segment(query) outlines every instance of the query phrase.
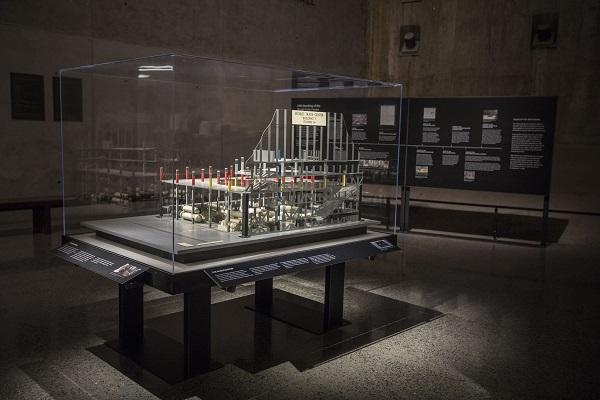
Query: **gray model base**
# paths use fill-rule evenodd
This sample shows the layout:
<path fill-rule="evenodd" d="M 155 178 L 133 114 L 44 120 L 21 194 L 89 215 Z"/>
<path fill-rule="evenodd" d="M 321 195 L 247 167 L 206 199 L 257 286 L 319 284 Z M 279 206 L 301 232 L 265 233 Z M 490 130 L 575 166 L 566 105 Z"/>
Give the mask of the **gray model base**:
<path fill-rule="evenodd" d="M 193 225 L 191 222 L 153 215 L 141 216 L 82 222 L 82 225 L 95 230 L 97 235 L 169 259 L 173 257 L 180 262 L 190 262 L 259 251 L 281 247 L 356 235 L 366 233 L 368 225 L 373 225 L 374 221 L 366 220 L 313 227 L 289 231 L 256 234 L 243 239 L 240 232 L 223 232 L 199 223 Z"/>

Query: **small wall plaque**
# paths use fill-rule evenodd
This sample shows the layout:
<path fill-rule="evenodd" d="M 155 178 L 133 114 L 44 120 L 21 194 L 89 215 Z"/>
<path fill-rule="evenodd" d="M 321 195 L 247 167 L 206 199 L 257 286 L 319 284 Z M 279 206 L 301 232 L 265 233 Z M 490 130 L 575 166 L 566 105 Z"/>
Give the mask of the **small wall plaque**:
<path fill-rule="evenodd" d="M 16 73 L 10 73 L 11 85 L 11 101 L 12 119 L 19 120 L 45 120 L 44 75 L 39 75 Z"/>

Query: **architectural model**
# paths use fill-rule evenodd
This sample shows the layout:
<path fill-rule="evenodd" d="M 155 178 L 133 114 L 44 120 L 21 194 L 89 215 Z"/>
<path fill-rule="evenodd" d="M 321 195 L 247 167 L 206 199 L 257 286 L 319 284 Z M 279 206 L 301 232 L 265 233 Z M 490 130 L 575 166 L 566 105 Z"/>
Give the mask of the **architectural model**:
<path fill-rule="evenodd" d="M 236 158 L 230 165 L 220 168 L 209 166 L 202 168 L 187 167 L 166 172 L 168 168 L 160 167 L 159 177 L 161 187 L 160 218 L 172 217 L 178 224 L 199 224 L 225 232 L 241 232 L 242 238 L 261 233 L 292 230 L 355 221 L 359 221 L 359 207 L 362 179 L 359 164 L 359 152 L 350 139 L 341 113 L 334 113 L 281 109 L 276 109 L 249 157 Z"/>

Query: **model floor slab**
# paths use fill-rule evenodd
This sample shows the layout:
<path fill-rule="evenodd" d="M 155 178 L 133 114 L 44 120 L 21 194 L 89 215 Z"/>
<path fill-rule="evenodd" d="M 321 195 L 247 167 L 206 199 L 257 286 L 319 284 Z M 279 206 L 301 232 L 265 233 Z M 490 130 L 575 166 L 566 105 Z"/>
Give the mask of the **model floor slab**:
<path fill-rule="evenodd" d="M 147 215 L 140 216 L 90 221 L 82 222 L 82 225 L 93 230 L 169 253 L 182 254 L 218 248 L 246 245 L 282 238 L 304 237 L 310 235 L 316 235 L 327 232 L 350 230 L 363 226 L 373 225 L 374 221 L 366 220 L 318 226 L 287 231 L 283 231 L 255 234 L 243 239 L 240 232 L 224 232 L 200 223 L 194 224 L 188 221 L 174 220 L 167 216 Z"/>

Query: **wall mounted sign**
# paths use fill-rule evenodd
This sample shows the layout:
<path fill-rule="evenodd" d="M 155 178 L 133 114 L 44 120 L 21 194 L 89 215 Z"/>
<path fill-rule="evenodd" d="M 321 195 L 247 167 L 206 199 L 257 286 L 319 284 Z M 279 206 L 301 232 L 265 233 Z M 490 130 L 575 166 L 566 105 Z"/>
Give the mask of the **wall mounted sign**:
<path fill-rule="evenodd" d="M 520 98 L 500 97 L 461 98 L 416 98 L 408 100 L 410 110 L 408 114 L 408 138 L 406 148 L 406 185 L 456 189 L 462 189 L 542 195 L 549 193 L 556 108 L 556 97 L 524 97 Z"/>
<path fill-rule="evenodd" d="M 10 73 L 11 87 L 11 101 L 12 119 L 19 120 L 45 120 L 44 75 L 39 75 L 16 73 Z"/>
<path fill-rule="evenodd" d="M 556 114 L 557 97 L 458 97 L 454 98 L 363 98 L 324 98 L 292 99 L 292 107 L 299 110 L 343 113 L 346 127 L 350 132 L 353 143 L 359 146 L 361 167 L 366 183 L 395 184 L 407 186 L 461 189 L 543 195 L 549 193 Z"/>

